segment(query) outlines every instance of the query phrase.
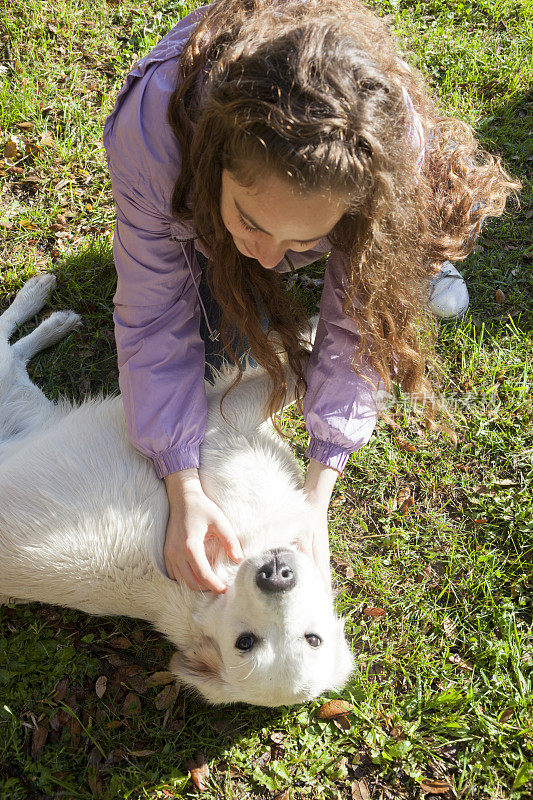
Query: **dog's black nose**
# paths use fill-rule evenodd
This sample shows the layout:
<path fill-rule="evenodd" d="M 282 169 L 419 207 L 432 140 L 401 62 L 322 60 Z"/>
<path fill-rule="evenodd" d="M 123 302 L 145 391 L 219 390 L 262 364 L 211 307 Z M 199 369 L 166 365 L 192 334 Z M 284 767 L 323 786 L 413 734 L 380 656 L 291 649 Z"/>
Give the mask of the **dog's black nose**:
<path fill-rule="evenodd" d="M 270 593 L 279 592 L 286 592 L 292 589 L 296 582 L 296 573 L 294 557 L 292 551 L 281 550 L 279 551 L 273 551 L 273 557 L 259 568 L 256 577 L 256 582 L 261 591 Z"/>

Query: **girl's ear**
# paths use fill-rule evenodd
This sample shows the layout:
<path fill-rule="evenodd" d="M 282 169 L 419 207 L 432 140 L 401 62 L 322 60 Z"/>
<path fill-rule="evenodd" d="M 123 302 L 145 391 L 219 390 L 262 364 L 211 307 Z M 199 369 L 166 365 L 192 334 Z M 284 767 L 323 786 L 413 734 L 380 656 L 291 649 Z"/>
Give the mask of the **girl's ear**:
<path fill-rule="evenodd" d="M 179 651 L 175 653 L 170 662 L 169 668 L 181 682 L 194 688 L 209 702 L 214 704 L 227 702 L 228 698 L 224 692 L 226 684 L 221 675 L 223 665 L 220 650 L 214 641 L 209 636 L 202 636 L 188 651 Z"/>

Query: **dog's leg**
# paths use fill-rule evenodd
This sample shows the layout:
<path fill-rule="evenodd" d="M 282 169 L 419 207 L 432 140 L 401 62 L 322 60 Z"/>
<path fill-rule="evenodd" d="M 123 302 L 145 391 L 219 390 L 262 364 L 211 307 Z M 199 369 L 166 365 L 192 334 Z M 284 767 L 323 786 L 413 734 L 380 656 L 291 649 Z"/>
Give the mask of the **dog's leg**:
<path fill-rule="evenodd" d="M 17 341 L 13 346 L 9 348 L 8 340 L 15 327 L 31 317 L 42 307 L 55 282 L 54 276 L 42 276 L 28 282 L 18 294 L 13 303 L 0 318 L 0 456 L 5 455 L 7 449 L 15 440 L 20 441 L 31 431 L 42 426 L 54 413 L 55 407 L 29 378 L 26 368 L 27 361 L 39 351 L 57 342 L 79 325 L 79 316 L 71 312 L 55 312 L 28 335 Z"/>
<path fill-rule="evenodd" d="M 0 339 L 7 341 L 17 327 L 33 317 L 43 308 L 56 283 L 56 276 L 47 273 L 33 278 L 27 281 L 17 294 L 13 302 L 0 317 Z"/>
<path fill-rule="evenodd" d="M 25 365 L 35 354 L 65 338 L 70 332 L 79 327 L 81 320 L 79 315 L 71 311 L 59 311 L 52 314 L 28 335 L 20 339 L 12 345 L 12 350 L 14 357 Z"/>

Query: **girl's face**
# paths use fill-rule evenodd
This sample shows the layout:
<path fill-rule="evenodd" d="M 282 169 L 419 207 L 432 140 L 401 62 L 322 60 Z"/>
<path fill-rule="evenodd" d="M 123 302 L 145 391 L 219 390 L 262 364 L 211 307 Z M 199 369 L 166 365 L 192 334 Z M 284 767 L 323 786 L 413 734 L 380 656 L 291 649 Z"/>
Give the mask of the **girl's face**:
<path fill-rule="evenodd" d="M 238 250 L 244 255 L 257 259 L 264 268 L 272 269 L 282 260 L 287 250 L 308 251 L 330 232 L 346 211 L 348 206 L 344 199 L 337 195 L 325 192 L 302 194 L 297 192 L 289 182 L 272 175 L 260 178 L 249 187 L 240 185 L 227 169 L 222 171 L 221 214 L 224 224 L 232 236 Z"/>

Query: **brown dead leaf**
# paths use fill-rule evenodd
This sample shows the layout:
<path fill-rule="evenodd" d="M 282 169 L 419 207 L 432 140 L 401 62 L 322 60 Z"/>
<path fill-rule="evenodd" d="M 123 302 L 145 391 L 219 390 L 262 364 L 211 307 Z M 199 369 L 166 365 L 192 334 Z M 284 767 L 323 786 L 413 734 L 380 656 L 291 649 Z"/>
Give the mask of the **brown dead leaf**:
<path fill-rule="evenodd" d="M 138 696 L 132 692 L 131 692 L 126 695 L 122 708 L 122 713 L 127 716 L 134 716 L 138 715 L 141 711 L 141 702 Z"/>
<path fill-rule="evenodd" d="M 185 767 L 189 770 L 191 778 L 194 784 L 200 792 L 204 791 L 206 787 L 205 781 L 209 776 L 209 768 L 203 752 L 199 752 L 194 760 L 185 761 Z"/>
<path fill-rule="evenodd" d="M 18 157 L 18 150 L 16 142 L 15 143 L 11 138 L 5 145 L 3 154 L 5 158 L 12 159 Z"/>
<path fill-rule="evenodd" d="M 16 126 L 19 130 L 33 131 L 35 127 L 35 123 L 28 121 L 22 121 L 24 122 L 17 123 Z"/>
<path fill-rule="evenodd" d="M 100 676 L 97 680 L 95 686 L 95 691 L 99 699 L 101 699 L 105 693 L 107 686 L 107 676 Z"/>
<path fill-rule="evenodd" d="M 354 569 L 350 566 L 349 565 L 346 569 L 346 575 L 345 575 L 347 579 L 352 579 L 355 577 L 355 573 Z"/>
<path fill-rule="evenodd" d="M 506 300 L 506 296 L 504 292 L 500 289 L 499 288 L 495 291 L 494 298 L 496 303 L 500 305 L 502 305 Z"/>
<path fill-rule="evenodd" d="M 401 451 L 413 453 L 416 452 L 416 447 L 409 441 L 402 437 L 393 437 Z"/>
<path fill-rule="evenodd" d="M 39 726 L 33 730 L 31 745 L 31 752 L 32 758 L 37 759 L 41 753 L 45 743 L 48 736 L 48 730 L 43 727 Z"/>
<path fill-rule="evenodd" d="M 136 757 L 147 757 L 156 753 L 156 751 L 150 750 L 129 750 L 128 752 L 132 755 Z"/>
<path fill-rule="evenodd" d="M 152 673 L 146 680 L 147 687 L 155 687 L 164 686 L 175 682 L 175 677 L 172 672 L 166 671 L 160 671 Z"/>
<path fill-rule="evenodd" d="M 412 508 L 413 508 L 415 504 L 413 496 L 408 496 L 403 502 L 399 508 L 400 513 L 403 515 L 407 515 Z"/>
<path fill-rule="evenodd" d="M 67 696 L 68 690 L 68 680 L 65 678 L 58 683 L 52 698 L 57 702 L 63 702 Z"/>
<path fill-rule="evenodd" d="M 47 147 L 55 145 L 55 140 L 51 132 L 46 130 L 41 133 L 40 140 L 40 145 L 43 147 Z"/>
<path fill-rule="evenodd" d="M 167 686 L 156 696 L 155 705 L 158 710 L 165 710 L 171 708 L 175 703 L 179 693 L 179 686 L 176 682 Z"/>
<path fill-rule="evenodd" d="M 367 607 L 363 609 L 363 615 L 375 618 L 380 618 L 386 615 L 386 611 L 384 609 L 377 607 Z"/>
<path fill-rule="evenodd" d="M 132 646 L 131 642 L 124 636 L 118 636 L 110 640 L 109 644 L 113 647 L 120 649 L 127 649 Z"/>
<path fill-rule="evenodd" d="M 333 723 L 341 730 L 345 731 L 351 729 L 351 724 L 349 719 L 344 713 L 334 718 Z"/>
<path fill-rule="evenodd" d="M 284 791 L 275 795 L 274 794 L 273 800 L 290 800 L 289 790 L 284 790 Z"/>
<path fill-rule="evenodd" d="M 506 709 L 505 709 L 500 716 L 500 721 L 504 724 L 508 722 L 514 715 L 515 709 L 510 707 Z"/>
<path fill-rule="evenodd" d="M 443 627 L 445 634 L 448 638 L 453 640 L 457 638 L 458 630 L 455 624 L 448 615 L 443 621 Z"/>
<path fill-rule="evenodd" d="M 317 710 L 316 715 L 319 719 L 334 719 L 341 716 L 345 716 L 354 710 L 354 706 L 350 703 L 341 699 L 335 699 L 326 702 Z"/>
<path fill-rule="evenodd" d="M 461 669 L 465 671 L 473 671 L 474 665 L 470 662 L 464 659 L 458 654 L 451 654 L 449 657 L 449 661 L 457 665 Z"/>
<path fill-rule="evenodd" d="M 431 779 L 427 778 L 422 780 L 420 787 L 424 792 L 431 794 L 444 794 L 449 791 L 453 787 L 448 782 L 444 781 Z"/>
<path fill-rule="evenodd" d="M 396 499 L 397 507 L 400 508 L 407 499 L 411 497 L 411 489 L 407 486 L 402 486 L 399 491 Z"/>
<path fill-rule="evenodd" d="M 128 683 L 131 688 L 137 693 L 142 695 L 146 693 L 147 689 L 147 685 L 145 680 L 139 674 L 128 677 Z"/>
<path fill-rule="evenodd" d="M 72 744 L 74 748 L 78 748 L 81 740 L 82 726 L 78 719 L 72 716 L 69 716 L 66 726 L 71 736 Z"/>
<path fill-rule="evenodd" d="M 351 796 L 352 800 L 370 800 L 370 795 L 367 783 L 364 779 L 357 781 L 353 781 L 351 785 Z"/>

